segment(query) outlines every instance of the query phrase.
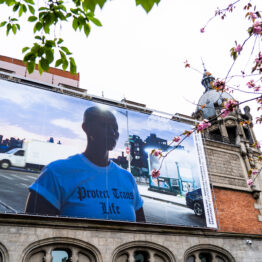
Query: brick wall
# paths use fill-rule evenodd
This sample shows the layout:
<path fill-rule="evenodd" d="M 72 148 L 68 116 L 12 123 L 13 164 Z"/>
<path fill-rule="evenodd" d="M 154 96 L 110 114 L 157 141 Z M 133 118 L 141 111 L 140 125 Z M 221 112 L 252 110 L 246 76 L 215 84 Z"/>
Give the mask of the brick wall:
<path fill-rule="evenodd" d="M 220 231 L 225 232 L 247 233 L 254 234 L 262 234 L 262 222 L 258 221 L 259 210 L 255 209 L 254 205 L 255 201 L 250 193 L 246 192 L 241 192 L 223 189 L 219 188 L 215 188 L 214 190 L 220 226 Z"/>

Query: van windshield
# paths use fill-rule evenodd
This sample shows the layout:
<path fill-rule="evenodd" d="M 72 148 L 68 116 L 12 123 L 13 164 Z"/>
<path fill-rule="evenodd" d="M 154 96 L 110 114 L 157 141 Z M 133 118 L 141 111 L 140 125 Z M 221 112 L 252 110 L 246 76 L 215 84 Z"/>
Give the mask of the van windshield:
<path fill-rule="evenodd" d="M 8 154 L 12 154 L 16 152 L 17 150 L 17 148 L 13 148 L 15 149 L 12 149 L 6 152 Z"/>

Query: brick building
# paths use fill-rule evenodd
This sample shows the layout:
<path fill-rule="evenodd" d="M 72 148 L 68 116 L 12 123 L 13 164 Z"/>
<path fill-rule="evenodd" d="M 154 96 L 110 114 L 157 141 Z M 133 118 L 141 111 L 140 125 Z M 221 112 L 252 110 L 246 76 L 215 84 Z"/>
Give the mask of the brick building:
<path fill-rule="evenodd" d="M 248 170 L 255 167 L 260 167 L 256 159 L 261 152 L 250 145 L 257 141 L 251 125 L 247 127 L 240 125 L 241 120 L 253 121 L 248 107 L 243 114 L 239 109 L 224 119 L 217 117 L 223 99 L 231 98 L 230 94 L 225 93 L 218 98 L 216 93 L 210 86 L 211 76 L 205 72 L 202 83 L 205 88 L 205 92 L 199 101 L 200 105 L 207 104 L 207 108 L 198 107 L 192 117 L 176 114 L 173 118 L 194 124 L 196 119 L 211 118 L 215 120 L 211 127 L 203 135 L 203 140 L 208 170 L 212 191 L 218 227 L 217 229 L 211 229 L 200 227 L 189 227 L 138 223 L 82 219 L 62 217 L 45 217 L 11 212 L 1 199 L 0 206 L 0 262 L 14 262 L 18 261 L 27 262 L 58 262 L 63 261 L 84 262 L 88 261 L 105 262 L 113 261 L 122 262 L 126 261 L 133 262 L 195 262 L 257 262 L 262 261 L 262 205 L 260 191 L 262 187 L 262 181 L 260 177 L 255 181 L 255 185 L 250 188 L 247 184 Z M 87 95 L 86 91 L 79 87 L 79 75 L 73 76 L 58 69 L 50 69 L 50 73 L 45 73 L 40 77 L 37 71 L 33 75 L 28 75 L 22 62 L 8 57 L 0 56 L 0 79 L 26 85 L 37 85 L 41 88 L 49 89 L 55 92 L 68 94 L 78 97 L 85 97 L 94 101 L 103 101 L 103 98 Z M 107 99 L 107 103 L 120 106 L 124 103 Z M 131 105 L 132 109 L 146 111 L 147 109 Z"/>

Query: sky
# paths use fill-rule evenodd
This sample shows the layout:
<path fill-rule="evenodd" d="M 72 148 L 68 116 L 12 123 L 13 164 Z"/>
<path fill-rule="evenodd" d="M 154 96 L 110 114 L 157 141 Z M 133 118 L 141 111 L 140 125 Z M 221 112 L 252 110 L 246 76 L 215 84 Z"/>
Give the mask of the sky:
<path fill-rule="evenodd" d="M 235 46 L 235 39 L 241 44 L 247 36 L 246 28 L 249 24 L 241 10 L 242 6 L 237 8 L 223 20 L 217 17 L 205 28 L 205 33 L 201 34 L 200 30 L 213 15 L 217 7 L 226 7 L 229 2 L 225 0 L 215 0 L 211 1 L 203 0 L 187 0 L 183 1 L 163 0 L 148 14 L 140 7 L 136 7 L 134 0 L 123 1 L 119 0 L 107 2 L 102 10 L 97 9 L 96 14 L 102 23 L 103 27 L 92 26 L 91 35 L 87 39 L 83 33 L 76 33 L 69 27 L 65 26 L 61 29 L 56 29 L 56 36 L 65 38 L 65 45 L 73 52 L 80 74 L 80 87 L 87 89 L 89 94 L 103 95 L 107 98 L 119 100 L 123 98 L 145 104 L 150 108 L 174 114 L 179 113 L 190 115 L 195 111 L 197 101 L 203 93 L 204 89 L 201 83 L 203 68 L 201 58 L 202 58 L 208 71 L 212 73 L 214 77 L 225 78 L 232 63 L 229 53 L 230 48 Z M 0 31 L 1 42 L 0 47 L 0 54 L 22 59 L 21 49 L 25 46 L 29 45 L 32 40 L 31 29 L 24 22 L 22 25 L 23 33 L 6 38 L 4 30 Z M 232 71 L 233 74 L 240 74 L 240 70 L 251 68 L 253 59 L 249 59 L 252 42 L 247 44 L 247 51 L 243 51 L 243 58 L 238 59 Z M 236 91 L 232 94 L 237 100 L 242 101 L 252 96 Z M 232 84 L 241 84 L 245 90 L 247 80 L 238 77 L 229 82 Z M 255 126 L 255 130 L 258 140 L 262 139 L 262 126 Z M 183 67 L 185 59 L 200 72 Z M 9 15 L 4 8 L 0 8 L 1 20 Z M 250 103 L 252 115 L 257 116 L 256 107 Z"/>

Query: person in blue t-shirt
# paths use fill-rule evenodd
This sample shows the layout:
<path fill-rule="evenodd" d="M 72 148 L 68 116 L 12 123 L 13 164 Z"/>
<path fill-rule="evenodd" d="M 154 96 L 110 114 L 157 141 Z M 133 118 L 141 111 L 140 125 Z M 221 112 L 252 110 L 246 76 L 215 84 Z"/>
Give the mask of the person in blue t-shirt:
<path fill-rule="evenodd" d="M 131 173 L 120 167 L 109 159 L 109 151 L 113 150 L 119 137 L 118 126 L 115 116 L 110 111 L 101 109 L 97 107 L 90 107 L 85 112 L 82 127 L 87 136 L 87 146 L 84 153 L 72 156 L 67 159 L 55 161 L 46 166 L 39 177 L 29 188 L 29 193 L 25 209 L 26 213 L 40 214 L 44 215 L 93 218 L 96 219 L 106 219 L 128 221 L 146 222 L 143 209 L 143 201 L 138 191 L 137 185 Z"/>

